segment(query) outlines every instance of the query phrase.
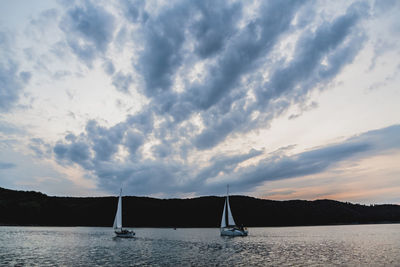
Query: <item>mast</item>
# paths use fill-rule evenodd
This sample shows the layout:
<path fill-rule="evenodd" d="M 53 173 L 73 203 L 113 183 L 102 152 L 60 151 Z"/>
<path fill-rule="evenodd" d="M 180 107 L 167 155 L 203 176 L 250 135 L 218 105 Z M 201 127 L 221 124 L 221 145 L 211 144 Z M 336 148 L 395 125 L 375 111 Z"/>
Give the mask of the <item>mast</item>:
<path fill-rule="evenodd" d="M 224 214 L 226 215 L 225 218 L 225 222 L 226 226 L 229 226 L 229 219 L 228 219 L 230 214 L 228 213 L 230 213 L 229 202 L 229 183 L 227 186 L 227 192 L 225 204 L 227 212 Z"/>
<path fill-rule="evenodd" d="M 119 217 L 120 227 L 122 231 L 122 188 L 120 188 L 119 204 Z"/>
<path fill-rule="evenodd" d="M 227 195 L 224 202 L 224 207 L 222 216 L 221 221 L 221 226 L 219 227 L 224 228 L 228 226 L 227 215 Z M 228 190 L 227 193 L 228 195 Z"/>

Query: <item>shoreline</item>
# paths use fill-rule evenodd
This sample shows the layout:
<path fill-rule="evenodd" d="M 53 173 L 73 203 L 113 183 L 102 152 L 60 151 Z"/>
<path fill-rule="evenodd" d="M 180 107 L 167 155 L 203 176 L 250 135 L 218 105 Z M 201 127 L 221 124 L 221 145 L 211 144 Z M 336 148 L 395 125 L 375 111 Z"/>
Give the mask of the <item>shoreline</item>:
<path fill-rule="evenodd" d="M 279 225 L 269 226 L 244 226 L 247 228 L 280 228 L 303 227 L 310 227 L 333 226 L 346 226 L 369 225 L 389 225 L 400 224 L 400 221 L 394 221 L 390 222 L 386 222 L 366 223 L 347 223 L 339 224 L 341 223 L 333 224 L 326 224 L 304 225 L 285 225 L 277 226 Z M 93 228 L 108 228 L 112 229 L 112 226 L 99 226 L 77 225 L 71 225 L 67 226 L 63 225 L 35 225 L 13 224 L 4 224 L 0 223 L 0 227 L 45 227 L 54 228 L 58 227 L 69 228 L 76 228 L 80 227 Z M 167 227 L 137 226 L 139 227 L 133 226 L 127 226 L 123 228 L 138 229 L 170 229 L 174 230 L 183 229 L 219 229 L 219 226 L 213 227 L 198 227 L 194 226 L 182 227 Z"/>

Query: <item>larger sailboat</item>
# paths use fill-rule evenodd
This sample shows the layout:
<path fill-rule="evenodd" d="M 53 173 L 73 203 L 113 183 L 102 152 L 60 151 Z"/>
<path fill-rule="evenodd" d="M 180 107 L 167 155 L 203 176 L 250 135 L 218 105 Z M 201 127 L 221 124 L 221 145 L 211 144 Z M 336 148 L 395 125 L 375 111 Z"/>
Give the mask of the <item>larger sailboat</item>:
<path fill-rule="evenodd" d="M 233 218 L 229 203 L 229 185 L 227 188 L 227 193 L 225 201 L 224 208 L 221 221 L 220 232 L 221 236 L 247 236 L 249 232 L 245 228 L 237 226 Z"/>
<path fill-rule="evenodd" d="M 127 238 L 131 238 L 135 236 L 135 232 L 125 229 L 122 228 L 122 196 L 121 198 L 122 192 L 122 188 L 121 188 L 119 197 L 118 202 L 117 210 L 114 221 L 113 226 L 116 237 Z"/>

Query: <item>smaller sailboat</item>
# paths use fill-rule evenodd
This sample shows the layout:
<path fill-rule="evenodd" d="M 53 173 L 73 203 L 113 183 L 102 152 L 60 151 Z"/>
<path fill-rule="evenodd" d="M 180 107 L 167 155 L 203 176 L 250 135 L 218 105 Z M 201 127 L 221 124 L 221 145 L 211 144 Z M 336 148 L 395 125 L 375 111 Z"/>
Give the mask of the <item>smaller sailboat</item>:
<path fill-rule="evenodd" d="M 227 195 L 225 201 L 224 208 L 221 221 L 220 232 L 221 236 L 246 236 L 249 234 L 248 233 L 247 229 L 241 226 L 236 226 L 236 224 L 233 218 L 229 203 L 229 184 L 227 187 Z"/>
<path fill-rule="evenodd" d="M 117 211 L 115 217 L 113 226 L 116 237 L 127 238 L 131 238 L 135 236 L 135 232 L 125 229 L 122 228 L 122 196 L 121 198 L 122 192 L 122 188 L 121 188 L 119 197 L 118 202 Z"/>

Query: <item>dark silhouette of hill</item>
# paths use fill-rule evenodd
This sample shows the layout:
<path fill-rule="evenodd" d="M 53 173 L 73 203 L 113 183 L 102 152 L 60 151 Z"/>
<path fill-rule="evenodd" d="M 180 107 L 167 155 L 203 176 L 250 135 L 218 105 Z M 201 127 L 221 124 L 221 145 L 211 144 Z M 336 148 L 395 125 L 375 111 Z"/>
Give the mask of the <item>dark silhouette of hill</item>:
<path fill-rule="evenodd" d="M 289 226 L 312 225 L 351 224 L 382 223 L 387 222 L 400 222 L 400 205 L 374 205 L 370 206 L 340 202 L 331 200 L 324 200 L 306 201 L 302 200 L 276 201 L 260 199 L 244 196 L 230 196 L 230 202 L 232 211 L 237 223 L 252 227 L 259 226 Z M 16 191 L 0 188 L 0 225 L 32 225 L 55 226 L 112 226 L 117 204 L 117 197 L 53 197 L 37 192 Z M 219 227 L 225 197 L 210 196 L 188 199 L 160 199 L 145 197 L 137 197 L 129 196 L 123 198 L 123 225 L 129 227 Z"/>

